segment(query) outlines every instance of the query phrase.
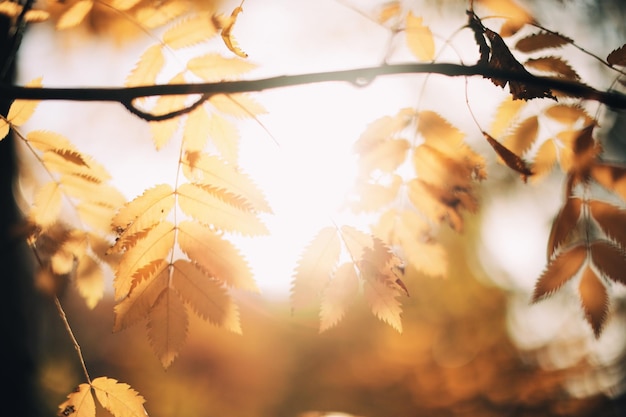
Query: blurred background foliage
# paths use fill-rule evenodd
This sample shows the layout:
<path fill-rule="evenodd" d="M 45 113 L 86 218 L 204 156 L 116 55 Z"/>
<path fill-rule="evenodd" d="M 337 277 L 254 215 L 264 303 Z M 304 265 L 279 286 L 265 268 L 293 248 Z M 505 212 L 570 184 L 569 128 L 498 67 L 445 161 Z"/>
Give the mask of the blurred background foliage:
<path fill-rule="evenodd" d="M 482 217 L 469 217 L 467 232 L 461 237 L 444 230 L 439 238 L 448 246 L 452 261 L 448 280 L 434 280 L 407 269 L 405 281 L 411 296 L 403 300 L 403 335 L 377 320 L 362 304 L 350 310 L 339 325 L 319 335 L 317 314 L 292 316 L 286 300 L 240 294 L 238 298 L 241 311 L 243 335 L 234 334 L 192 320 L 189 341 L 174 365 L 165 373 L 150 348 L 142 328 L 136 327 L 112 335 L 113 301 L 109 298 L 90 311 L 71 287 L 61 298 L 93 378 L 102 374 L 128 383 L 147 399 L 146 408 L 152 417 L 314 416 L 331 410 L 363 416 L 617 416 L 626 414 L 624 403 L 624 302 L 616 303 L 605 337 L 611 354 L 599 355 L 596 341 L 585 326 L 577 301 L 564 295 L 549 302 L 559 307 L 541 310 L 541 314 L 551 313 L 560 316 L 548 337 L 529 334 L 533 327 L 520 325 L 520 314 L 530 314 L 528 293 L 501 277 L 488 276 L 479 257 Z M 50 416 L 56 412 L 56 407 L 83 378 L 70 341 L 51 302 L 44 299 L 40 343 L 41 366 L 40 384 Z M 559 7 L 575 8 L 588 19 L 596 44 L 603 42 L 602 22 L 620 22 L 624 7 L 622 2 L 565 1 L 532 2 L 548 28 L 560 30 L 549 21 L 569 25 L 558 14 Z M 120 41 L 141 32 L 129 20 L 111 18 L 115 13 L 104 9 L 90 18 L 89 27 L 101 36 L 113 34 Z M 606 140 L 613 153 L 624 152 L 624 116 L 620 116 Z M 520 186 L 511 184 L 511 177 L 497 177 L 487 184 L 492 194 Z M 199 2 L 203 7 L 216 8 L 216 2 Z M 453 1 L 448 6 L 465 7 L 465 2 Z M 536 245 L 546 245 L 538 238 Z"/>

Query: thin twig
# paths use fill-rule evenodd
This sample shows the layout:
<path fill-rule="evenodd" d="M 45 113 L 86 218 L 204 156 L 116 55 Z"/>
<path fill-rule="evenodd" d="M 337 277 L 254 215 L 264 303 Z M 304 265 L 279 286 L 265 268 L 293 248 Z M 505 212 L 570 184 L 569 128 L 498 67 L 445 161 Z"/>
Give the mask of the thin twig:
<path fill-rule="evenodd" d="M 326 82 L 348 82 L 358 86 L 361 79 L 373 80 L 380 76 L 403 74 L 419 74 L 430 73 L 453 77 L 460 76 L 479 76 L 523 83 L 534 86 L 560 91 L 574 97 L 589 100 L 594 100 L 617 109 L 626 109 L 626 95 L 613 90 L 601 91 L 587 85 L 559 78 L 541 77 L 526 73 L 495 68 L 484 65 L 473 65 L 469 66 L 452 63 L 407 63 L 367 67 L 345 70 L 279 76 L 254 80 L 228 81 L 209 83 L 172 84 L 117 88 L 34 88 L 0 84 L 0 98 L 13 99 L 92 101 L 119 102 L 135 115 L 147 121 L 163 120 L 181 115 L 190 111 L 215 94 L 226 94 L 263 91 L 270 89 Z M 179 95 L 202 94 L 201 98 L 191 106 L 165 114 L 155 115 L 138 109 L 131 103 L 140 97 Z"/>
<path fill-rule="evenodd" d="M 87 381 L 91 386 L 91 380 L 88 372 L 86 366 L 82 352 L 80 346 L 77 341 L 67 319 L 66 315 L 59 301 L 58 297 L 54 297 L 55 305 L 63 322 L 68 333 L 71 339 L 78 356 L 84 373 Z"/>

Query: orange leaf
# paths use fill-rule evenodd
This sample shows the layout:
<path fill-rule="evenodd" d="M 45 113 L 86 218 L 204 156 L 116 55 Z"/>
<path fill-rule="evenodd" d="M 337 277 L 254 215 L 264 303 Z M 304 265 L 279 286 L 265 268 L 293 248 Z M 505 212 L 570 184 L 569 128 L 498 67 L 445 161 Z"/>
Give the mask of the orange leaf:
<path fill-rule="evenodd" d="M 590 173 L 593 179 L 608 190 L 616 193 L 624 200 L 626 200 L 626 167 L 608 164 L 594 163 L 590 169 Z"/>
<path fill-rule="evenodd" d="M 612 204 L 597 200 L 591 200 L 589 203 L 591 214 L 602 230 L 610 239 L 616 241 L 622 248 L 626 248 L 626 210 L 620 208 Z"/>
<path fill-rule="evenodd" d="M 547 268 L 540 277 L 536 283 L 532 301 L 536 302 L 551 295 L 575 275 L 579 271 L 586 259 L 587 255 L 587 250 L 585 246 L 580 245 L 572 248 L 558 255 L 552 260 L 548 264 Z"/>
<path fill-rule="evenodd" d="M 401 316 L 402 310 L 401 305 L 397 298 L 400 294 L 399 290 L 395 287 L 391 286 L 381 280 L 374 279 L 365 281 L 364 288 L 364 295 L 374 315 L 382 321 L 388 324 L 398 332 L 402 334 L 402 327 Z"/>
<path fill-rule="evenodd" d="M 526 66 L 533 68 L 539 71 L 555 75 L 573 81 L 577 81 L 581 78 L 577 73 L 566 61 L 559 57 L 549 56 L 548 57 L 534 58 L 530 59 L 525 62 Z"/>
<path fill-rule="evenodd" d="M 517 155 L 522 155 L 529 150 L 537 138 L 539 128 L 538 117 L 536 116 L 531 116 L 523 120 L 513 131 L 513 132 L 504 139 L 503 144 L 505 146 L 512 152 Z"/>
<path fill-rule="evenodd" d="M 608 315 L 608 294 L 605 286 L 593 270 L 588 265 L 583 272 L 579 286 L 579 290 L 582 306 L 585 312 L 585 316 L 592 328 L 596 337 L 600 336 L 604 324 Z"/>
<path fill-rule="evenodd" d="M 71 28 L 76 26 L 80 24 L 91 10 L 94 4 L 92 0 L 79 0 L 70 7 L 62 14 L 57 22 L 56 27 L 59 31 L 60 30 Z"/>
<path fill-rule="evenodd" d="M 229 18 L 226 20 L 222 29 L 221 36 L 225 44 L 230 51 L 234 53 L 238 56 L 243 58 L 247 58 L 248 56 L 239 46 L 238 42 L 237 42 L 232 34 L 232 30 L 236 22 L 238 14 L 244 11 L 241 6 L 234 8 Z"/>
<path fill-rule="evenodd" d="M 498 155 L 504 162 L 507 166 L 521 174 L 522 179 L 526 181 L 529 176 L 534 175 L 527 163 L 521 158 L 517 155 L 501 144 L 487 133 L 483 131 L 483 134 L 489 143 Z"/>
<path fill-rule="evenodd" d="M 553 223 L 547 246 L 548 250 L 547 256 L 549 260 L 555 252 L 567 239 L 576 227 L 581 213 L 581 208 L 582 202 L 580 198 L 574 197 L 569 197 L 557 215 Z"/>
<path fill-rule="evenodd" d="M 514 122 L 521 109 L 525 106 L 526 102 L 521 100 L 514 100 L 512 96 L 508 95 L 498 107 L 490 128 L 491 135 L 496 138 L 497 138 L 503 135 L 508 127 Z"/>

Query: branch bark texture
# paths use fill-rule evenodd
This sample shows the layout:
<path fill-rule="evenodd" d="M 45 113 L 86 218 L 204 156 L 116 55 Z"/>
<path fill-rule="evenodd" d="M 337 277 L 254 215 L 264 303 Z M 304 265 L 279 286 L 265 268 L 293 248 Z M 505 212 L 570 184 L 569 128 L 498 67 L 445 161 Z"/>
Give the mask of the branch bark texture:
<path fill-rule="evenodd" d="M 347 82 L 360 86 L 366 85 L 381 76 L 404 74 L 438 74 L 451 77 L 466 76 L 479 76 L 519 82 L 562 92 L 581 99 L 597 101 L 615 109 L 626 109 L 626 95 L 616 91 L 601 91 L 587 85 L 559 78 L 541 77 L 526 73 L 489 67 L 481 64 L 468 66 L 452 63 L 404 63 L 337 71 L 321 72 L 279 76 L 255 80 L 227 81 L 212 83 L 173 84 L 115 88 L 32 88 L 0 84 L 0 97 L 7 99 L 19 99 L 89 101 L 119 102 L 135 115 L 148 121 L 163 120 L 178 116 L 192 110 L 213 95 L 263 91 L 263 90 L 325 82 Z M 134 106 L 134 100 L 144 97 L 188 94 L 199 94 L 200 98 L 189 107 L 165 114 L 151 114 Z"/>

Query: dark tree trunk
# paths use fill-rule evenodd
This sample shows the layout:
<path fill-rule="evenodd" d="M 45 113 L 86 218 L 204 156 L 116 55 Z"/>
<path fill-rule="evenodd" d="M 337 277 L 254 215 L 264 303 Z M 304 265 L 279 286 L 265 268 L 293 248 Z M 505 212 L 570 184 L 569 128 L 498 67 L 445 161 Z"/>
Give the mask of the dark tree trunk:
<path fill-rule="evenodd" d="M 28 252 L 23 238 L 18 231 L 21 217 L 13 194 L 17 171 L 14 136 L 10 134 L 0 144 L 0 285 L 2 296 L 0 300 L 0 334 L 2 381 L 2 413 L 11 416 L 40 417 L 42 409 L 38 394 L 37 341 L 38 328 L 37 296 L 30 264 L 27 260 Z M 13 44 L 10 19 L 0 13 L 0 68 L 4 68 L 6 63 L 10 63 L 9 68 L 0 75 L 2 83 L 14 83 L 15 67 L 12 57 Z M 6 116 L 12 101 L 0 96 L 0 112 Z"/>

